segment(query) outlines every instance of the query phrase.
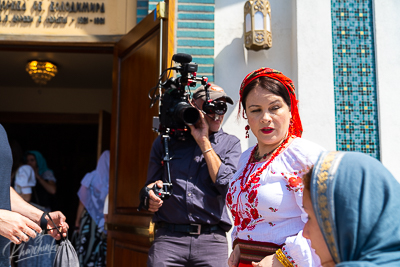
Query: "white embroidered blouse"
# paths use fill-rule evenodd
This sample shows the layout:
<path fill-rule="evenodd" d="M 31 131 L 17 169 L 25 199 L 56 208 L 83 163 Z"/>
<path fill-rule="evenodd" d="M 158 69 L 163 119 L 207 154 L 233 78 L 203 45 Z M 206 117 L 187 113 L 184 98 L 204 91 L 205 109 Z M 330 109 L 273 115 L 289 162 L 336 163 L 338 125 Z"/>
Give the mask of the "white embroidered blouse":
<path fill-rule="evenodd" d="M 251 183 L 250 187 L 245 191 L 241 189 L 250 175 L 255 172 L 267 162 L 251 163 L 247 172 L 244 176 L 245 182 L 240 179 L 254 147 L 249 148 L 240 157 L 237 173 L 232 177 L 226 200 L 228 207 L 231 211 L 234 222 L 234 228 L 232 232 L 232 241 L 239 239 L 274 243 L 280 245 L 285 244 L 282 249 L 294 266 L 319 266 L 319 258 L 310 247 L 310 242 L 302 236 L 302 230 L 307 220 L 307 215 L 302 207 L 303 186 L 302 177 L 317 160 L 319 155 L 324 149 L 316 144 L 301 138 L 296 138 L 282 153 L 278 155 L 262 173 L 257 183 Z"/>

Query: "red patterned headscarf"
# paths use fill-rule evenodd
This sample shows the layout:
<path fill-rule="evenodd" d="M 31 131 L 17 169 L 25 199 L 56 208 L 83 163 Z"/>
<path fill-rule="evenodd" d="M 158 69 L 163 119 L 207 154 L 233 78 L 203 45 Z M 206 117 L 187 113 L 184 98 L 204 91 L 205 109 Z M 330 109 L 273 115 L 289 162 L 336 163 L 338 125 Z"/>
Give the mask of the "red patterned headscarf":
<path fill-rule="evenodd" d="M 292 117 L 290 121 L 289 130 L 289 135 L 294 136 L 301 137 L 303 130 L 298 110 L 298 101 L 295 94 L 295 88 L 291 79 L 290 79 L 284 75 L 279 71 L 269 68 L 261 68 L 248 74 L 244 79 L 241 85 L 240 90 L 240 103 L 242 103 L 243 89 L 250 83 L 257 78 L 263 76 L 271 78 L 276 80 L 283 84 L 289 93 L 291 106 L 291 113 Z M 245 111 L 243 106 L 243 118 Z M 240 105 L 239 107 L 239 115 L 240 113 Z"/>

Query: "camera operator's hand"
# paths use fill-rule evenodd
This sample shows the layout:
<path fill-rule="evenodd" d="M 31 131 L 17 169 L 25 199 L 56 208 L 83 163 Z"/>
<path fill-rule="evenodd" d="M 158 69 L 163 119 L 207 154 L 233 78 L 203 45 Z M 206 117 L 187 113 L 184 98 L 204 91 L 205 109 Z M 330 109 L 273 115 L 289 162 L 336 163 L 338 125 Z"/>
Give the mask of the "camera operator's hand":
<path fill-rule="evenodd" d="M 156 196 L 153 190 L 150 190 L 149 193 L 149 198 L 150 196 L 149 203 L 149 208 L 148 210 L 152 212 L 157 212 L 160 207 L 162 206 L 163 202 L 160 198 Z M 152 183 L 147 186 L 149 188 L 151 188 L 155 185 L 153 184 L 157 184 L 157 187 L 162 188 L 163 186 L 163 182 L 160 180 L 159 180 L 154 183 Z"/>
<path fill-rule="evenodd" d="M 199 118 L 198 122 L 194 125 L 188 125 L 191 131 L 191 133 L 196 142 L 200 145 L 198 146 L 202 146 L 201 143 L 203 143 L 205 138 L 206 139 L 208 140 L 209 132 L 209 126 L 207 122 L 203 113 L 199 111 Z"/>

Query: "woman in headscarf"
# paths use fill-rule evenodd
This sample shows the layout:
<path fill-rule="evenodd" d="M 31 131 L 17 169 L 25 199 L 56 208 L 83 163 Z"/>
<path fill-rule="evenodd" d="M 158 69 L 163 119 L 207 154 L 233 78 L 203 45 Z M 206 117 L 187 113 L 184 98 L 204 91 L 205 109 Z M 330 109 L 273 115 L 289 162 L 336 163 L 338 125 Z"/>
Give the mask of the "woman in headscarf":
<path fill-rule="evenodd" d="M 319 260 L 312 250 L 307 240 L 301 235 L 307 216 L 302 207 L 303 184 L 301 178 L 311 167 L 316 161 L 323 148 L 318 145 L 300 138 L 302 134 L 302 126 L 298 111 L 294 85 L 291 80 L 280 72 L 269 68 L 261 68 L 247 75 L 240 86 L 240 99 L 243 110 L 242 116 L 249 121 L 246 130 L 251 130 L 257 139 L 257 144 L 243 153 L 239 161 L 238 171 L 230 182 L 230 186 L 226 199 L 227 204 L 231 211 L 234 221 L 234 228 L 232 232 L 232 237 L 234 249 L 228 261 L 229 266 L 314 266 L 319 264 Z"/>
<path fill-rule="evenodd" d="M 106 232 L 104 228 L 104 205 L 106 197 L 108 193 L 109 183 L 109 174 L 110 152 L 107 150 L 102 153 L 99 159 L 95 170 L 85 175 L 81 182 L 81 186 L 78 192 L 80 202 L 77 213 L 77 218 L 75 223 L 75 227 L 79 233 L 77 238 L 76 249 L 79 258 L 80 266 L 106 266 L 106 257 L 107 241 Z"/>
<path fill-rule="evenodd" d="M 43 156 L 39 151 L 32 150 L 26 152 L 26 158 L 27 164 L 31 166 L 35 172 L 36 184 L 37 185 L 33 188 L 33 192 L 31 200 L 34 203 L 45 208 L 46 211 L 51 211 L 51 207 L 53 202 L 53 197 L 56 192 L 56 179 L 54 176 L 53 171 L 48 168 L 46 160 Z"/>
<path fill-rule="evenodd" d="M 309 217 L 302 234 L 310 240 L 320 258 L 323 267 L 371 266 L 400 266 L 400 184 L 384 166 L 377 160 L 365 154 L 354 152 L 323 152 L 311 172 L 304 176 L 305 191 L 304 196 L 304 207 Z"/>

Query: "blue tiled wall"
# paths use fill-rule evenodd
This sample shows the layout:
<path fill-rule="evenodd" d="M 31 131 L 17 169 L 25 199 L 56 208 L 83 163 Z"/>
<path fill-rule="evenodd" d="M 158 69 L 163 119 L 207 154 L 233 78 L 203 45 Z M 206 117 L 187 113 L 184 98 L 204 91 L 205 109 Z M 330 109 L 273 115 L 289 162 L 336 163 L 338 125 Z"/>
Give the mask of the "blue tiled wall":
<path fill-rule="evenodd" d="M 214 82 L 214 22 L 215 0 L 178 0 L 177 27 L 176 37 L 177 53 L 186 53 L 192 55 L 193 59 L 199 66 L 197 75 L 200 77 L 203 76 L 207 76 L 210 82 Z M 158 2 L 158 0 L 138 0 L 137 7 L 137 22 L 139 22 L 146 16 L 142 14 L 146 8 L 146 14 L 155 9 Z"/>
<path fill-rule="evenodd" d="M 177 33 L 177 52 L 192 54 L 194 63 L 195 62 L 199 65 L 198 76 L 207 76 L 210 82 L 214 82 L 214 22 L 215 0 L 178 0 L 178 10 Z"/>
<path fill-rule="evenodd" d="M 147 0 L 137 0 L 137 23 L 138 23 L 148 14 L 149 6 L 149 1 Z"/>
<path fill-rule="evenodd" d="M 380 160 L 378 117 L 376 86 L 375 59 L 374 44 L 373 19 L 372 0 L 332 0 L 332 20 L 334 76 L 336 119 L 336 134 L 337 150 L 346 151 L 357 151 L 366 153 Z"/>

